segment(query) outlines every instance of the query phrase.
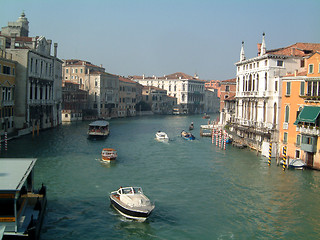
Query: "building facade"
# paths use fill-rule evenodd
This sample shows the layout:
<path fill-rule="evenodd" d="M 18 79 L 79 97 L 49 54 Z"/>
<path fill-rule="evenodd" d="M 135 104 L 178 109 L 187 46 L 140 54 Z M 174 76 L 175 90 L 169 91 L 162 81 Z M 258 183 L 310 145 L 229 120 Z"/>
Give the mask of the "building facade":
<path fill-rule="evenodd" d="M 84 110 L 84 118 L 114 118 L 118 116 L 119 92 L 119 77 L 115 75 L 105 72 L 105 68 L 102 67 L 102 65 L 98 66 L 86 61 L 75 59 L 71 59 L 67 60 L 64 60 L 63 69 L 63 81 L 68 81 L 79 85 L 79 89 L 84 90 L 88 92 L 88 98 L 87 109 Z"/>
<path fill-rule="evenodd" d="M 83 120 L 82 110 L 84 109 L 88 109 L 87 105 L 88 103 L 88 92 L 79 88 L 79 84 L 74 83 L 66 81 L 64 83 L 63 81 L 62 92 L 62 122 L 69 122 Z"/>
<path fill-rule="evenodd" d="M 137 92 L 137 83 L 127 78 L 121 77 L 119 77 L 119 100 L 118 117 L 125 117 L 136 116 Z"/>
<path fill-rule="evenodd" d="M 151 106 L 151 111 L 156 114 L 172 114 L 173 106 L 175 106 L 177 102 L 176 98 L 168 96 L 166 90 L 159 88 L 151 86 L 144 86 L 142 91 L 143 101 L 147 103 Z"/>
<path fill-rule="evenodd" d="M 247 60 L 244 53 L 244 43 L 242 43 L 240 54 L 240 61 L 235 64 L 237 68 L 236 87 L 236 104 L 235 117 L 232 123 L 234 132 L 239 136 L 248 140 L 250 146 L 261 151 L 263 155 L 268 156 L 269 143 L 273 142 L 275 147 L 272 151 L 274 155 L 278 145 L 279 133 L 279 122 L 280 100 L 281 95 L 279 77 L 297 71 L 302 71 L 305 69 L 304 62 L 304 58 L 320 47 L 320 44 L 297 43 L 287 47 L 266 51 L 265 35 L 263 33 L 262 43 L 258 45 L 258 56 Z"/>
<path fill-rule="evenodd" d="M 10 47 L 5 50 L 12 55 L 12 59 L 17 62 L 16 69 L 15 104 L 14 112 L 16 129 L 31 129 L 36 127 L 41 130 L 59 125 L 61 122 L 61 105 L 62 61 L 57 58 L 57 43 L 54 44 L 54 54 L 51 56 L 52 41 L 48 40 L 44 37 L 28 37 L 28 21 L 24 14 L 17 20 L 17 26 L 9 23 L 7 27 L 2 28 L 1 35 L 5 37 L 10 43 Z"/>
<path fill-rule="evenodd" d="M 218 90 L 213 88 L 206 88 L 205 91 L 205 95 L 204 100 L 205 98 L 204 107 L 204 112 L 207 113 L 218 113 L 220 109 L 220 99 L 218 96 Z"/>
<path fill-rule="evenodd" d="M 306 63 L 307 71 L 301 72 L 296 72 L 293 74 L 284 76 L 282 79 L 282 99 L 280 119 L 279 140 L 279 156 L 283 157 L 284 148 L 286 148 L 286 157 L 290 159 L 300 159 L 304 161 L 308 167 L 320 170 L 320 155 L 319 151 L 320 147 L 320 74 L 320 56 L 319 52 L 316 52 L 306 59 Z"/>
<path fill-rule="evenodd" d="M 177 71 L 177 73 L 163 76 L 165 77 L 160 77 L 152 76 L 154 77 L 136 76 L 132 76 L 131 79 L 140 83 L 145 86 L 152 86 L 167 90 L 168 95 L 177 98 L 178 109 L 180 114 L 199 113 L 204 112 L 205 81 L 199 80 L 197 76 L 193 77 L 183 73 Z"/>
<path fill-rule="evenodd" d="M 4 135 L 5 132 L 10 133 L 14 132 L 15 130 L 14 108 L 15 90 L 15 86 L 16 82 L 15 78 L 16 72 L 16 62 L 11 60 L 12 58 L 11 54 L 7 54 L 5 51 L 0 49 L 0 94 L 1 92 L 0 99 L 1 103 L 0 108 L 0 135 Z"/>
<path fill-rule="evenodd" d="M 220 82 L 220 116 L 219 123 L 223 125 L 227 125 L 226 124 L 231 122 L 231 120 L 234 120 L 235 110 L 235 105 L 236 85 L 236 79 L 234 78 L 235 79 L 231 79 L 225 80 Z"/>

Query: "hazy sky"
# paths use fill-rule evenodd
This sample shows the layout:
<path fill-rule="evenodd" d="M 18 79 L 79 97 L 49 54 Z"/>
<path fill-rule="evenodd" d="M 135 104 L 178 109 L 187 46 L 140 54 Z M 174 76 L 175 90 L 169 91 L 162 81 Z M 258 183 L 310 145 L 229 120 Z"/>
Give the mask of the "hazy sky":
<path fill-rule="evenodd" d="M 198 74 L 201 80 L 225 80 L 235 77 L 236 69 L 234 63 L 239 60 L 241 42 L 245 41 L 245 53 L 247 58 L 255 57 L 257 53 L 257 43 L 261 42 L 263 32 L 266 33 L 266 49 L 271 49 L 283 47 L 299 42 L 320 43 L 320 0 L 247 0 L 243 1 L 235 0 L 91 0 L 0 0 L 0 27 L 7 26 L 8 22 L 16 21 L 24 10 L 29 22 L 29 36 L 44 36 L 48 39 L 58 43 L 58 58 L 63 59 L 77 59 L 86 60 L 98 65 L 102 64 L 106 71 L 111 73 L 125 76 L 132 75 L 160 76 L 178 72 L 183 72 L 190 75 Z"/>

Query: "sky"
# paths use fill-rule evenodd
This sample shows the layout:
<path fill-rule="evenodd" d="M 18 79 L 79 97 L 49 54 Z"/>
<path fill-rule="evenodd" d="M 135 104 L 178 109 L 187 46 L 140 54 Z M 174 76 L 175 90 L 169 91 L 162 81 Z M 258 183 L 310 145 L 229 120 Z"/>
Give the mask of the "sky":
<path fill-rule="evenodd" d="M 79 59 L 88 61 L 96 65 L 103 65 L 107 72 L 123 76 L 137 75 L 158 76 L 168 75 L 177 72 L 181 72 L 191 75 L 197 74 L 201 80 L 224 80 L 237 77 L 235 63 L 239 61 L 241 42 L 244 41 L 246 59 L 257 56 L 257 43 L 261 43 L 263 31 L 265 36 L 267 50 L 288 46 L 297 42 L 320 43 L 320 17 L 319 13 L 320 5 L 320 0 L 214 0 L 63 0 L 0 0 L 0 27 L 8 26 L 8 22 L 15 22 L 24 10 L 29 22 L 29 36 L 43 36 L 58 44 L 58 58 L 63 59 Z"/>

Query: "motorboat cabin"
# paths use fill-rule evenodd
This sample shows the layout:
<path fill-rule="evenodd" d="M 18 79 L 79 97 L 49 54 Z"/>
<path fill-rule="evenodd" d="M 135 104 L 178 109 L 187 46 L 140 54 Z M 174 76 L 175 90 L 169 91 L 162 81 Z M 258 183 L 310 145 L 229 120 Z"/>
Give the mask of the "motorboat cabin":
<path fill-rule="evenodd" d="M 39 191 L 36 191 L 33 184 L 34 170 L 36 159 L 12 158 L 4 158 L 0 160 L 0 167 L 1 171 L 0 178 L 0 230 L 3 231 L 3 236 L 0 235 L 0 239 L 39 239 L 40 231 L 46 206 L 46 189 L 43 185 Z"/>
<path fill-rule="evenodd" d="M 88 133 L 88 137 L 91 138 L 106 138 L 109 134 L 110 133 L 109 126 L 109 122 L 104 120 L 100 120 L 92 122 L 89 125 Z"/>
<path fill-rule="evenodd" d="M 168 135 L 164 132 L 158 131 L 155 135 L 157 140 L 162 141 L 168 141 L 169 139 Z"/>
<path fill-rule="evenodd" d="M 127 218 L 136 220 L 141 221 L 145 221 L 149 216 L 155 207 L 155 205 L 144 195 L 141 187 L 121 187 L 116 191 L 111 192 L 109 196 L 111 204 L 119 213 Z"/>
<path fill-rule="evenodd" d="M 117 156 L 117 151 L 115 149 L 109 148 L 103 148 L 102 152 L 101 153 L 103 162 L 104 161 L 112 161 L 116 160 Z"/>

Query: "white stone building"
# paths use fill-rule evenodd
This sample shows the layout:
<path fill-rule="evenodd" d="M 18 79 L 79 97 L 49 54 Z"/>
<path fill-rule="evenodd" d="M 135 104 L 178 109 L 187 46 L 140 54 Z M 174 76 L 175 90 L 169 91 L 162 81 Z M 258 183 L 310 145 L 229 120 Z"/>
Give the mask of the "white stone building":
<path fill-rule="evenodd" d="M 152 86 L 167 90 L 168 95 L 177 98 L 177 103 L 180 110 L 180 114 L 197 113 L 201 113 L 204 111 L 205 91 L 205 81 L 199 80 L 197 76 L 193 77 L 183 73 L 179 72 L 172 74 L 161 77 L 152 76 L 154 77 L 136 76 L 132 76 L 131 79 L 140 83 L 145 86 Z"/>
<path fill-rule="evenodd" d="M 303 57 L 310 53 L 310 45 L 303 43 L 297 43 L 287 47 L 271 50 L 266 50 L 265 34 L 263 34 L 262 44 L 258 44 L 258 56 L 247 60 L 244 53 L 244 42 L 242 45 L 240 55 L 240 61 L 235 64 L 237 68 L 237 75 L 236 79 L 237 83 L 236 96 L 236 111 L 233 123 L 233 129 L 238 135 L 247 139 L 249 145 L 261 151 L 264 155 L 268 152 L 267 149 L 270 142 L 278 143 L 279 114 L 280 108 L 281 85 L 279 77 L 295 71 L 301 71 L 305 70 Z"/>
<path fill-rule="evenodd" d="M 28 21 L 23 13 L 17 22 L 22 24 L 8 24 L 1 33 L 4 37 L 10 41 L 10 47 L 5 50 L 12 55 L 12 59 L 17 62 L 16 77 L 15 100 L 15 123 L 17 129 L 25 129 L 25 132 L 31 131 L 32 128 L 43 129 L 54 127 L 61 123 L 61 96 L 62 74 L 62 61 L 57 58 L 57 43 L 54 44 L 54 54 L 51 56 L 52 41 L 48 40 L 44 37 L 28 37 Z M 16 31 L 20 29 L 20 33 Z"/>

